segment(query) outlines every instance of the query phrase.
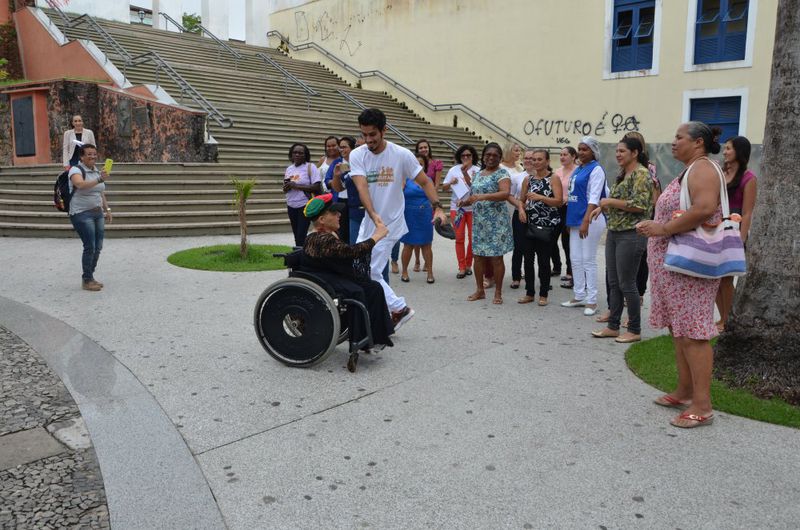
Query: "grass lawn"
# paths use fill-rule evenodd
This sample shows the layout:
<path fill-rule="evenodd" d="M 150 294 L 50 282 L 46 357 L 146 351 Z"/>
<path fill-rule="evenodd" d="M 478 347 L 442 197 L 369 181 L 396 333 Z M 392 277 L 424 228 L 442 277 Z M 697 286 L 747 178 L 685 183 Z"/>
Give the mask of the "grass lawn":
<path fill-rule="evenodd" d="M 793 406 L 779 399 L 764 400 L 754 396 L 746 390 L 730 388 L 718 380 L 713 380 L 711 390 L 712 403 L 715 410 L 762 421 L 796 428 L 800 428 L 800 407 Z M 678 381 L 671 336 L 661 336 L 632 345 L 626 352 L 626 360 L 629 367 L 635 374 L 647 383 L 665 392 L 673 391 Z"/>
<path fill-rule="evenodd" d="M 272 270 L 284 269 L 283 258 L 273 257 L 273 253 L 284 253 L 291 252 L 291 247 L 280 245 L 250 245 L 247 259 L 241 260 L 238 244 L 227 244 L 195 248 L 179 251 L 166 258 L 169 263 L 181 267 L 199 270 L 234 272 L 242 272 Z"/>

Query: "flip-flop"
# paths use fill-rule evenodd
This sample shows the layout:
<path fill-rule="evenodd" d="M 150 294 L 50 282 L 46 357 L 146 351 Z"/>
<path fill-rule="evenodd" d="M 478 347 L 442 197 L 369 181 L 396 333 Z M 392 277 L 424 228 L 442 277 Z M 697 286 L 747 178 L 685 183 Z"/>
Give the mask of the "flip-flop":
<path fill-rule="evenodd" d="M 430 277 L 426 279 L 426 281 L 428 284 L 432 284 L 435 283 L 435 278 L 431 277 Z"/>
<path fill-rule="evenodd" d="M 714 414 L 712 413 L 706 416 L 702 416 L 688 413 L 689 412 L 684 412 L 670 420 L 670 424 L 676 427 L 687 429 L 713 424 Z M 683 425 L 677 422 L 681 421 L 690 421 L 695 423 L 693 423 Z"/>
<path fill-rule="evenodd" d="M 475 301 L 485 299 L 485 293 L 480 295 L 473 293 L 474 294 L 467 296 L 467 301 Z"/>
<path fill-rule="evenodd" d="M 670 408 L 684 408 L 690 405 L 692 401 L 683 401 L 676 398 L 668 394 L 665 394 L 653 400 L 654 403 L 660 406 Z"/>
<path fill-rule="evenodd" d="M 400 278 L 402 282 L 406 282 L 406 283 L 410 282 L 410 278 L 407 276 L 401 276 L 401 278 Z"/>
<path fill-rule="evenodd" d="M 467 276 L 471 276 L 473 273 L 471 269 L 467 269 L 466 268 L 465 273 Z"/>
<path fill-rule="evenodd" d="M 503 304 L 503 300 L 504 299 L 495 297 L 494 299 L 493 297 L 493 301 L 492 303 L 496 305 L 501 305 Z"/>
<path fill-rule="evenodd" d="M 458 280 L 459 279 L 462 279 L 466 277 L 466 273 L 464 272 L 458 272 L 456 276 Z"/>

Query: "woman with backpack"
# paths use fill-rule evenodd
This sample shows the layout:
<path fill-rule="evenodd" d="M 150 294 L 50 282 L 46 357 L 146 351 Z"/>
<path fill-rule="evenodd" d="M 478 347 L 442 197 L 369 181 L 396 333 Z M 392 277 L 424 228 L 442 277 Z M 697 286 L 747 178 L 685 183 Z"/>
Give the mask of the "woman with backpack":
<path fill-rule="evenodd" d="M 82 266 L 82 289 L 90 291 L 101 291 L 103 284 L 95 280 L 94 275 L 104 241 L 104 223 L 112 221 L 111 211 L 105 195 L 105 182 L 108 177 L 105 171 L 96 166 L 97 150 L 94 145 L 84 144 L 80 149 L 80 162 L 69 169 L 69 214 L 71 222 L 83 243 Z"/>

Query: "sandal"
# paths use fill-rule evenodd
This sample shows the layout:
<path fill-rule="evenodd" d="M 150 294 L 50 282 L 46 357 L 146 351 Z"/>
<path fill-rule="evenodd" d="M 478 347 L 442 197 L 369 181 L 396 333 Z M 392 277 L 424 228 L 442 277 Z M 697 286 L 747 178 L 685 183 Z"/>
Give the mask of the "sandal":
<path fill-rule="evenodd" d="M 426 281 L 428 284 L 432 284 L 435 283 L 435 278 L 431 276 L 426 279 Z"/>
<path fill-rule="evenodd" d="M 510 288 L 514 289 L 518 289 L 520 286 L 520 281 L 516 280 L 515 280 L 511 282 L 510 287 Z"/>
<path fill-rule="evenodd" d="M 471 269 L 467 268 L 465 271 L 465 273 L 467 276 L 471 276 L 473 273 Z"/>
<path fill-rule="evenodd" d="M 400 272 L 398 264 L 396 261 L 392 261 L 391 264 L 391 271 L 393 274 L 397 274 Z"/>
<path fill-rule="evenodd" d="M 501 305 L 503 304 L 503 300 L 502 297 L 499 297 L 495 296 L 492 303 L 496 305 Z"/>
<path fill-rule="evenodd" d="M 479 293 L 477 292 L 472 294 L 467 297 L 467 301 L 476 301 L 478 300 L 485 299 L 485 292 L 481 292 Z"/>
<path fill-rule="evenodd" d="M 610 311 L 606 311 L 601 315 L 595 318 L 596 322 L 601 323 L 605 323 L 609 321 L 610 317 Z"/>
<path fill-rule="evenodd" d="M 406 283 L 410 282 L 410 278 L 406 275 L 407 276 L 401 276 L 401 278 L 400 278 L 402 282 L 406 282 Z"/>
<path fill-rule="evenodd" d="M 670 420 L 670 424 L 676 427 L 688 429 L 712 424 L 714 419 L 714 413 L 704 416 L 684 412 Z"/>
<path fill-rule="evenodd" d="M 591 335 L 596 338 L 619 338 L 619 332 L 608 328 L 604 328 L 600 330 L 595 330 L 591 332 Z"/>
<path fill-rule="evenodd" d="M 670 408 L 683 408 L 687 407 L 691 404 L 691 400 L 685 400 L 687 401 L 680 400 L 668 394 L 665 394 L 653 400 L 654 403 L 660 406 Z"/>
<path fill-rule="evenodd" d="M 420 272 L 420 263 L 418 262 L 414 264 L 413 271 L 414 272 Z"/>
<path fill-rule="evenodd" d="M 466 277 L 466 273 L 463 271 L 459 271 L 456 276 L 458 280 L 459 279 L 463 279 Z"/>
<path fill-rule="evenodd" d="M 560 283 L 560 287 L 568 289 L 572 289 L 574 286 L 574 282 L 571 280 L 565 280 Z"/>

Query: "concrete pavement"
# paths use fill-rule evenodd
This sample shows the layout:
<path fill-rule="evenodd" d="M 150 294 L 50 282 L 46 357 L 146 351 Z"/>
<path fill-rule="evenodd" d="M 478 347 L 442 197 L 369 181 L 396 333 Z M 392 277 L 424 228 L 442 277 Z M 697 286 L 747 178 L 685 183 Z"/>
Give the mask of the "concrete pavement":
<path fill-rule="evenodd" d="M 131 496 L 141 505 L 152 502 L 149 519 L 177 529 L 204 512 L 207 527 L 254 528 L 428 528 L 652 527 L 657 528 L 795 528 L 800 522 L 800 461 L 797 457 L 798 431 L 721 414 L 713 426 L 685 432 L 667 425 L 672 412 L 650 404 L 658 393 L 626 370 L 623 345 L 591 338 L 588 332 L 599 326 L 579 310 L 558 307 L 571 293 L 556 286 L 549 307 L 515 304 L 520 291 L 505 290 L 505 305 L 464 301 L 473 287 L 471 279 L 457 280 L 451 243 L 437 237 L 434 247 L 436 283 L 428 286 L 420 272 L 406 285 L 393 275 L 393 284 L 418 313 L 400 333 L 394 347 L 374 356 L 362 356 L 357 374 L 347 373 L 344 346 L 319 366 L 303 370 L 285 368 L 263 352 L 252 331 L 252 309 L 261 290 L 286 272 L 218 273 L 180 269 L 167 264 L 166 256 L 177 250 L 236 239 L 234 237 L 107 240 L 96 276 L 107 286 L 100 294 L 80 290 L 80 241 L 0 238 L 0 295 L 11 301 L 0 305 L 0 323 L 32 344 L 46 335 L 31 322 L 50 317 L 94 343 L 93 362 L 79 364 L 88 393 L 98 400 L 111 397 L 101 383 L 108 373 L 127 374 L 128 391 L 112 395 L 122 409 L 132 403 L 139 423 L 150 426 L 148 436 L 170 439 L 181 458 L 150 457 L 146 452 L 121 462 L 101 442 L 124 438 L 128 422 L 98 421 L 91 405 L 75 396 L 94 441 L 106 485 L 112 523 L 121 528 L 145 527 L 125 515 Z M 158 466 L 166 476 L 191 477 L 194 496 L 158 487 L 159 494 L 108 487 L 114 475 Z M 254 236 L 254 243 L 290 243 L 289 234 Z M 127 434 L 128 442 L 146 446 L 148 440 Z M 55 349 L 47 362 L 58 363 Z"/>

